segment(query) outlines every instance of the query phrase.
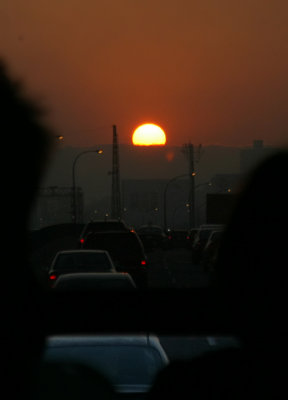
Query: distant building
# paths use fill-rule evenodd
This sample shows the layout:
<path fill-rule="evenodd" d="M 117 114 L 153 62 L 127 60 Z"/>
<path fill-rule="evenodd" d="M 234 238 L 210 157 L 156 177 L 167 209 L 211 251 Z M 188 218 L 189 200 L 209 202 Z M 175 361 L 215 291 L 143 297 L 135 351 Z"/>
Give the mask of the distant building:
<path fill-rule="evenodd" d="M 52 225 L 72 222 L 73 193 L 72 188 L 60 187 L 54 186 L 56 187 L 39 188 L 37 198 L 30 221 L 30 229 L 38 229 Z M 83 193 L 81 188 L 77 187 L 76 192 L 77 213 L 79 222 L 82 222 L 83 218 Z"/>
<path fill-rule="evenodd" d="M 224 225 L 228 223 L 233 210 L 236 198 L 235 194 L 228 192 L 224 193 L 211 193 L 207 194 L 206 209 L 206 224 L 222 224 Z"/>
<path fill-rule="evenodd" d="M 228 193 L 235 192 L 237 189 L 241 175 L 239 174 L 230 174 L 224 173 L 226 174 L 217 174 L 212 177 L 210 181 L 209 188 L 210 186 L 210 192 L 217 193 Z"/>
<path fill-rule="evenodd" d="M 264 144 L 263 140 L 255 140 L 253 141 L 253 145 L 252 147 L 241 150 L 240 157 L 240 167 L 241 173 L 249 173 L 253 168 L 257 166 L 257 164 L 276 150 L 275 148 L 271 147 L 265 147 Z"/>
<path fill-rule="evenodd" d="M 212 223 L 211 219 L 212 212 L 214 216 L 216 211 L 215 212 L 214 204 L 217 209 L 217 206 L 223 207 L 224 203 L 221 206 L 221 200 L 217 203 L 216 199 L 223 199 L 227 197 L 223 195 L 228 195 L 236 193 L 238 190 L 242 176 L 242 175 L 234 173 L 233 174 L 223 173 L 215 174 L 209 181 L 199 185 L 199 187 L 196 186 L 196 226 L 207 223 Z M 224 210 L 219 210 L 219 215 L 226 211 Z M 216 195 L 214 202 L 214 197 L 211 195 Z M 211 203 L 208 206 L 208 201 Z M 221 215 L 219 218 L 222 219 Z"/>

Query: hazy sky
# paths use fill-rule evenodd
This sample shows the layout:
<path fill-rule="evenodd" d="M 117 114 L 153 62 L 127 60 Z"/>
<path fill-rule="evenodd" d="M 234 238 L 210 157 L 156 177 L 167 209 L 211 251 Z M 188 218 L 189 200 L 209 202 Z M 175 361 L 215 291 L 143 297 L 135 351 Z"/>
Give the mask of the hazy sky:
<path fill-rule="evenodd" d="M 66 144 L 84 146 L 112 142 L 112 125 L 116 123 L 120 142 L 129 144 L 134 127 L 143 122 L 156 122 L 166 131 L 168 145 L 180 145 L 188 141 L 197 144 L 250 145 L 254 139 L 263 139 L 266 144 L 288 144 L 288 0 L 282 0 L 41 0 L 1 0 L 0 13 L 0 53 L 16 77 L 23 79 L 33 97 L 40 100 L 49 111 L 49 122 L 56 131 L 64 135 Z"/>

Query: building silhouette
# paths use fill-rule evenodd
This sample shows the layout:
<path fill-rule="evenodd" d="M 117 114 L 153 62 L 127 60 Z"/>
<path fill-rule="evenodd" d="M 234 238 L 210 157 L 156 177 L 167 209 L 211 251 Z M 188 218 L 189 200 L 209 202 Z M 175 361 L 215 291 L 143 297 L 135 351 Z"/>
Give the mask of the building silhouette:
<path fill-rule="evenodd" d="M 140 225 L 153 224 L 163 226 L 164 214 L 164 194 L 166 186 L 169 180 L 165 179 L 122 179 L 123 217 L 127 223 L 135 227 L 139 227 Z M 173 228 L 187 228 L 189 221 L 189 217 L 187 205 L 189 194 L 189 179 L 174 181 L 167 191 L 167 206 L 166 208 L 168 227 Z"/>
<path fill-rule="evenodd" d="M 38 192 L 37 201 L 33 208 L 33 211 L 30 220 L 30 227 L 32 230 L 39 229 L 52 225 L 67 223 L 73 222 L 73 190 L 69 187 L 56 187 L 39 188 Z M 83 192 L 81 188 L 76 187 L 77 211 L 79 222 L 83 222 Z"/>

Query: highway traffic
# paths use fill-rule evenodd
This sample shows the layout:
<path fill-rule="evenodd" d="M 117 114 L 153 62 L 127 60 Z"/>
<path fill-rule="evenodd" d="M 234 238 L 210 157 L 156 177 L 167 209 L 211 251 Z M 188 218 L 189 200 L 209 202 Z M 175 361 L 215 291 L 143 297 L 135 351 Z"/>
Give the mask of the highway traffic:
<path fill-rule="evenodd" d="M 204 271 L 202 267 L 193 262 L 191 250 L 183 248 L 175 248 L 177 249 L 159 250 L 155 250 L 148 253 L 149 266 L 148 271 L 148 285 L 152 288 L 191 288 L 208 287 L 210 280 L 210 274 Z"/>

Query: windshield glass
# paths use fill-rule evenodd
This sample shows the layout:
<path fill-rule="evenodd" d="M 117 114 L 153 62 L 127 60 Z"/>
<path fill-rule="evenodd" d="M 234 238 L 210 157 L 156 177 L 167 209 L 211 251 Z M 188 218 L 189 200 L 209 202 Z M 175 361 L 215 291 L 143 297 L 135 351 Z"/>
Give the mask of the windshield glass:
<path fill-rule="evenodd" d="M 81 268 L 89 270 L 89 268 L 93 269 L 97 269 L 97 266 L 101 270 L 102 268 L 111 269 L 111 265 L 110 261 L 105 253 L 100 253 L 96 254 L 90 253 L 72 253 L 64 254 L 60 254 L 57 258 L 53 267 L 53 269 L 57 270 L 61 270 L 66 268 L 70 268 L 81 269 Z"/>
<path fill-rule="evenodd" d="M 4 325 L 10 327 L 18 347 L 10 364 L 18 365 L 22 353 L 28 352 L 38 332 L 60 333 L 72 331 L 145 331 L 176 335 L 183 331 L 206 337 L 211 330 L 215 335 L 240 336 L 244 343 L 252 331 L 257 343 L 270 343 L 268 331 L 282 326 L 286 310 L 282 309 L 288 278 L 284 269 L 287 257 L 286 235 L 275 234 L 288 224 L 287 210 L 288 88 L 288 0 L 48 0 L 1 0 L 0 27 L 0 76 L 2 159 L 2 213 L 5 236 L 2 254 L 13 254 L 13 265 L 4 269 L 3 285 L 7 291 L 7 303 L 13 305 L 9 321 Z M 57 272 L 51 271 L 56 253 L 77 250 L 104 250 L 108 252 L 117 273 L 130 275 L 135 290 L 97 290 L 97 283 L 86 284 L 74 281 L 73 286 L 82 290 L 66 290 L 54 290 L 61 275 L 76 272 L 108 272 L 102 258 L 100 270 L 94 269 L 94 256 L 77 257 L 63 256 L 56 263 Z M 29 321 L 44 326 L 43 330 L 29 330 Z M 36 311 L 39 291 L 44 298 L 42 308 Z M 176 352 L 181 354 L 181 343 L 177 342 Z M 21 327 L 14 315 L 21 315 Z M 21 340 L 15 333 L 24 331 Z"/>
<path fill-rule="evenodd" d="M 204 267 L 208 258 L 203 249 L 214 226 L 224 229 L 234 208 L 237 196 L 247 176 L 260 161 L 287 145 L 285 99 L 287 26 L 279 16 L 284 15 L 287 8 L 284 2 L 277 8 L 274 4 L 258 7 L 258 1 L 253 0 L 247 9 L 239 2 L 215 7 L 210 0 L 205 7 L 199 2 L 184 1 L 181 7 L 169 0 L 162 8 L 161 1 L 140 3 L 126 1 L 120 6 L 101 1 L 94 5 L 88 1 L 86 7 L 77 7 L 77 0 L 68 9 L 64 4 L 54 1 L 43 7 L 33 0 L 28 10 L 19 1 L 15 7 L 6 2 L 5 7 L 7 19 L 0 28 L 6 32 L 2 53 L 12 73 L 28 87 L 30 97 L 46 111 L 45 122 L 53 132 L 54 147 L 39 185 L 29 220 L 31 244 L 30 262 L 38 275 L 45 276 L 57 251 L 89 247 L 93 241 L 93 248 L 106 249 L 114 255 L 139 254 L 138 258 L 147 260 L 147 287 L 185 287 L 206 286 L 211 281 L 216 251 L 209 253 L 209 268 Z M 133 237 L 98 236 L 97 241 L 89 237 L 95 232 L 117 230 L 133 230 L 142 236 L 145 258 Z M 177 242 L 168 232 L 178 231 L 191 232 Z M 166 238 L 155 239 L 162 231 L 168 234 Z M 137 20 L 148 22 L 139 28 Z M 143 236 L 154 233 L 155 240 Z"/>

